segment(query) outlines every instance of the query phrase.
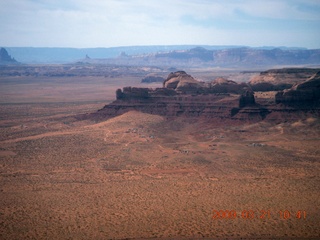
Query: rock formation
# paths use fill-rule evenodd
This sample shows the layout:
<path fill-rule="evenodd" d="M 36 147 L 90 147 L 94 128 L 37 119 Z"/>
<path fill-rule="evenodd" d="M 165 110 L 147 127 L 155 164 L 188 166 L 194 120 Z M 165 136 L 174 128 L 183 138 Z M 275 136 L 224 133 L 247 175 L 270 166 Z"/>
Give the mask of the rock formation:
<path fill-rule="evenodd" d="M 204 84 L 196 80 L 190 75 L 188 74 L 184 71 L 178 71 L 173 73 L 173 72 L 169 74 L 167 78 L 163 83 L 164 88 L 172 89 L 175 90 L 179 92 L 188 93 L 197 93 L 204 85 Z"/>
<path fill-rule="evenodd" d="M 318 103 L 320 99 L 320 71 L 319 71 L 307 80 L 301 83 L 297 84 L 295 84 L 292 88 L 282 91 L 278 92 L 275 97 L 276 103 L 282 103 L 292 105 L 302 105 Z"/>
<path fill-rule="evenodd" d="M 257 76 L 254 76 L 249 82 L 249 84 L 254 91 L 278 91 L 290 88 L 295 84 L 301 83 L 319 71 L 320 69 L 306 68 L 284 68 L 282 69 L 273 69 L 262 72 Z"/>
<path fill-rule="evenodd" d="M 246 90 L 243 94 L 242 93 L 239 99 L 239 108 L 242 108 L 248 106 L 252 106 L 256 103 L 255 102 L 254 92 L 250 90 Z"/>
<path fill-rule="evenodd" d="M 116 96 L 117 100 L 122 100 L 127 99 L 125 100 L 134 99 L 145 99 L 149 97 L 149 93 L 148 88 L 142 88 L 131 87 L 127 87 L 123 88 L 123 91 L 120 89 L 119 88 L 116 92 Z"/>
<path fill-rule="evenodd" d="M 190 75 L 183 71 L 177 71 L 169 74 L 166 80 L 164 81 L 163 86 L 165 88 L 172 89 L 182 94 L 202 94 L 225 93 L 229 93 L 240 94 L 244 92 L 244 89 L 250 88 L 249 84 L 243 83 L 239 84 L 231 80 L 223 78 L 218 78 L 213 81 L 208 83 L 200 82 L 196 80 Z"/>
<path fill-rule="evenodd" d="M 0 51 L 0 64 L 8 64 L 17 63 L 17 61 L 9 55 L 6 49 L 5 48 L 1 48 Z"/>
<path fill-rule="evenodd" d="M 116 91 L 117 100 L 101 109 L 98 113 L 99 117 L 106 118 L 116 116 L 131 110 L 135 110 L 147 113 L 156 114 L 171 117 L 181 116 L 192 117 L 200 117 L 223 119 L 229 119 L 235 116 L 237 112 L 241 111 L 239 107 L 239 100 L 242 108 L 246 106 L 256 107 L 250 110 L 250 117 L 253 119 L 261 119 L 261 110 L 253 105 L 255 102 L 253 93 L 247 85 L 239 84 L 230 80 L 222 79 L 217 79 L 211 83 L 206 84 L 196 80 L 190 75 L 183 71 L 171 72 L 163 84 L 163 88 L 150 89 L 146 88 L 125 87 Z M 248 110 L 243 110 L 241 118 L 246 114 Z M 240 98 L 239 93 L 244 93 Z M 237 94 L 234 92 L 240 92 Z"/>
<path fill-rule="evenodd" d="M 246 121 L 258 121 L 264 119 L 278 121 L 280 116 L 284 119 L 297 118 L 305 113 L 310 113 L 316 116 L 320 116 L 320 107 L 309 106 L 305 107 L 284 107 L 280 104 L 276 104 L 272 99 L 265 100 L 262 98 L 256 99 L 254 93 L 250 87 L 245 84 L 238 84 L 232 81 L 224 79 L 217 79 L 213 82 L 209 83 L 204 83 L 196 81 L 192 76 L 183 71 L 177 71 L 169 74 L 168 78 L 163 82 L 164 87 L 155 89 L 128 87 L 116 91 L 117 100 L 107 105 L 102 109 L 93 115 L 97 118 L 104 119 L 116 116 L 132 110 L 169 117 L 185 116 L 186 117 L 203 117 L 212 119 Z M 319 72 L 307 81 L 303 83 L 295 85 L 292 89 L 278 93 L 275 101 L 283 103 L 319 101 L 320 93 Z M 212 87 L 219 85 L 222 92 L 213 92 Z M 221 89 L 226 84 L 227 88 Z M 235 89 L 239 93 L 234 93 Z"/>

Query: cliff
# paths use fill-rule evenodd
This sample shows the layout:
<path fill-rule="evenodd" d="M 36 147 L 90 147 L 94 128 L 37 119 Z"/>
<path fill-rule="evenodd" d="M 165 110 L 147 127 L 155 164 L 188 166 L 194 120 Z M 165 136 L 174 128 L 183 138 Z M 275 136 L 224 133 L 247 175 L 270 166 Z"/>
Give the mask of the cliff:
<path fill-rule="evenodd" d="M 196 80 L 190 75 L 183 71 L 177 71 L 169 74 L 163 84 L 163 88 L 151 89 L 147 88 L 125 87 L 116 91 L 116 100 L 97 112 L 94 116 L 103 119 L 113 117 L 133 110 L 170 117 L 176 117 L 180 116 L 189 117 L 202 117 L 222 120 L 225 119 L 243 120 L 244 118 L 252 120 L 260 120 L 266 117 L 267 113 L 264 108 L 256 104 L 254 94 L 248 86 L 224 79 L 217 79 L 211 83 L 206 84 Z M 215 86 L 219 86 L 222 91 L 219 92 Z M 238 93 L 235 94 L 235 88 Z M 225 84 L 224 88 L 220 87 Z M 228 88 L 229 84 L 232 87 Z"/>
<path fill-rule="evenodd" d="M 283 91 L 278 92 L 275 97 L 276 103 L 281 103 L 289 105 L 308 105 L 319 104 L 320 98 L 320 71 L 319 71 L 311 77 L 302 83 L 296 84 L 292 87 Z"/>
<path fill-rule="evenodd" d="M 255 94 L 249 86 L 245 84 L 239 84 L 230 80 L 219 78 L 212 82 L 208 83 L 199 82 L 190 75 L 183 71 L 177 71 L 169 74 L 163 84 L 163 88 L 150 89 L 146 88 L 127 87 L 116 90 L 116 100 L 105 106 L 97 112 L 86 116 L 101 119 L 110 118 L 132 110 L 169 117 L 177 117 L 182 116 L 187 117 L 208 118 L 223 121 L 229 120 L 242 121 L 259 121 L 264 119 L 275 121 L 283 121 L 293 119 L 298 119 L 303 115 L 320 116 L 320 105 L 286 106 L 278 103 L 285 103 L 295 101 L 318 101 L 320 93 L 319 88 L 319 73 L 315 74 L 314 76 L 303 83 L 295 85 L 292 89 L 277 94 L 275 98 L 271 99 L 261 98 L 256 98 Z M 219 85 L 219 89 L 214 87 Z"/>
<path fill-rule="evenodd" d="M 293 85 L 298 84 L 304 81 L 312 76 L 320 70 L 319 68 L 284 68 L 282 69 L 273 69 L 261 72 L 258 76 L 255 76 L 250 79 L 249 84 L 254 91 L 277 91 L 287 89 L 292 87 Z"/>

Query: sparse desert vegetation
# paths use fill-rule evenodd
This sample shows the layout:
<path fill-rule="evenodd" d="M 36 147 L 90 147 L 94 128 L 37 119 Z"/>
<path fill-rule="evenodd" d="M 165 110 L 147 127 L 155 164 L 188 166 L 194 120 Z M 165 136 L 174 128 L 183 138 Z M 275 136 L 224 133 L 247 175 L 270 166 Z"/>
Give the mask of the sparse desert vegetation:
<path fill-rule="evenodd" d="M 133 111 L 113 118 L 97 121 L 93 119 L 77 120 L 74 115 L 95 112 L 114 99 L 116 89 L 127 85 L 146 86 L 140 83 L 141 77 L 123 78 L 88 77 L 78 78 L 41 78 L 41 83 L 32 81 L 27 77 L 1 77 L 0 134 L 0 239 L 193 239 L 256 238 L 260 239 L 299 238 L 311 239 L 320 237 L 320 186 L 319 163 L 320 121 L 318 117 L 305 116 L 291 121 L 234 121 L 205 118 L 185 117 L 170 118 Z M 274 97 L 274 93 L 265 92 L 255 95 L 266 101 Z"/>

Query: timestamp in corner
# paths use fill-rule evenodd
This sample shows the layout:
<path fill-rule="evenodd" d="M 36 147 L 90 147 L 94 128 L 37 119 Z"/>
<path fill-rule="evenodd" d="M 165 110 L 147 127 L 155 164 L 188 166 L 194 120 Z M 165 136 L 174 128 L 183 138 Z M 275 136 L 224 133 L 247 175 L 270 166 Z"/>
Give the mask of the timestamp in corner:
<path fill-rule="evenodd" d="M 273 211 L 269 210 L 255 210 L 247 209 L 238 211 L 234 210 L 219 210 L 215 209 L 213 210 L 212 211 L 212 219 L 237 219 L 237 218 L 250 220 L 251 219 L 275 219 L 277 218 L 282 220 L 295 219 L 306 220 L 307 218 L 307 212 L 304 210 L 298 210 L 294 211 L 284 210 Z"/>

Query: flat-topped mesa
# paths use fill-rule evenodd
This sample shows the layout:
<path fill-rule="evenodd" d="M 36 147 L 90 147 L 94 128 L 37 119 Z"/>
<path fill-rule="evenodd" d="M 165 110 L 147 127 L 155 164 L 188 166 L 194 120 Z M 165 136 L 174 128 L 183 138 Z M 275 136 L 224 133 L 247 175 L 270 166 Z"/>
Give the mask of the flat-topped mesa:
<path fill-rule="evenodd" d="M 167 78 L 163 83 L 163 88 L 158 88 L 154 89 L 146 88 L 128 87 L 124 87 L 123 90 L 119 89 L 116 92 L 116 96 L 117 100 L 144 100 L 156 97 L 162 97 L 173 96 L 179 94 L 199 93 L 201 88 L 204 86 L 202 83 L 196 80 L 190 75 L 183 71 L 179 71 L 170 73 Z"/>
<path fill-rule="evenodd" d="M 301 83 L 315 74 L 320 70 L 319 68 L 285 68 L 281 69 L 272 69 L 262 72 L 258 75 L 251 78 L 249 84 L 254 91 L 280 91 L 291 88 L 293 85 Z"/>
<path fill-rule="evenodd" d="M 116 98 L 117 100 L 134 99 L 145 99 L 149 97 L 149 89 L 147 88 L 126 87 L 125 88 L 124 86 L 123 91 L 120 89 L 119 88 L 116 92 Z"/>
<path fill-rule="evenodd" d="M 311 77 L 302 83 L 296 84 L 291 88 L 283 91 L 278 92 L 275 97 L 276 103 L 281 103 L 289 105 L 302 105 L 319 104 L 320 100 L 320 71 L 319 71 Z"/>
<path fill-rule="evenodd" d="M 162 88 L 151 89 L 149 88 L 125 87 L 116 91 L 116 96 L 117 100 L 107 105 L 99 111 L 100 116 L 109 117 L 113 117 L 124 113 L 133 110 L 170 117 L 182 116 L 189 117 L 197 117 L 201 116 L 211 118 L 228 119 L 234 116 L 237 112 L 246 111 L 246 107 L 251 108 L 250 113 L 250 118 L 261 118 L 260 109 L 255 105 L 255 101 L 253 93 L 249 86 L 245 84 L 239 84 L 233 81 L 221 78 L 216 79 L 210 83 L 206 83 L 195 80 L 192 76 L 183 71 L 179 71 L 170 74 L 164 82 Z"/>
<path fill-rule="evenodd" d="M 98 119 L 103 119 L 115 117 L 132 110 L 169 117 L 199 117 L 210 118 L 223 121 L 227 120 L 246 121 L 259 121 L 264 119 L 273 121 L 299 119 L 302 115 L 307 116 L 320 116 L 320 104 L 309 104 L 311 100 L 320 103 L 320 82 L 319 73 L 315 74 L 312 78 L 305 82 L 294 86 L 292 89 L 280 92 L 276 95 L 276 102 L 270 98 L 265 98 L 258 94 L 256 99 L 254 92 L 248 84 L 244 83 L 239 84 L 233 81 L 222 78 L 218 78 L 211 82 L 200 82 L 196 80 L 190 75 L 183 71 L 171 73 L 164 82 L 163 87 L 154 89 L 148 88 L 126 87 L 116 90 L 116 95 L 117 99 L 91 115 L 85 117 L 94 117 Z M 302 105 L 283 106 L 296 101 L 306 103 Z"/>
<path fill-rule="evenodd" d="M 246 83 L 241 83 L 239 84 L 233 81 L 222 78 L 218 78 L 213 81 L 209 83 L 206 83 L 195 80 L 192 76 L 183 71 L 177 71 L 169 74 L 167 78 L 163 83 L 163 88 L 149 89 L 151 88 L 124 87 L 123 90 L 119 89 L 116 92 L 116 96 L 117 100 L 129 101 L 130 100 L 141 101 L 149 99 L 179 95 L 196 95 L 203 96 L 203 94 L 225 94 L 227 97 L 231 94 L 241 94 L 245 93 L 246 89 L 251 89 Z"/>

